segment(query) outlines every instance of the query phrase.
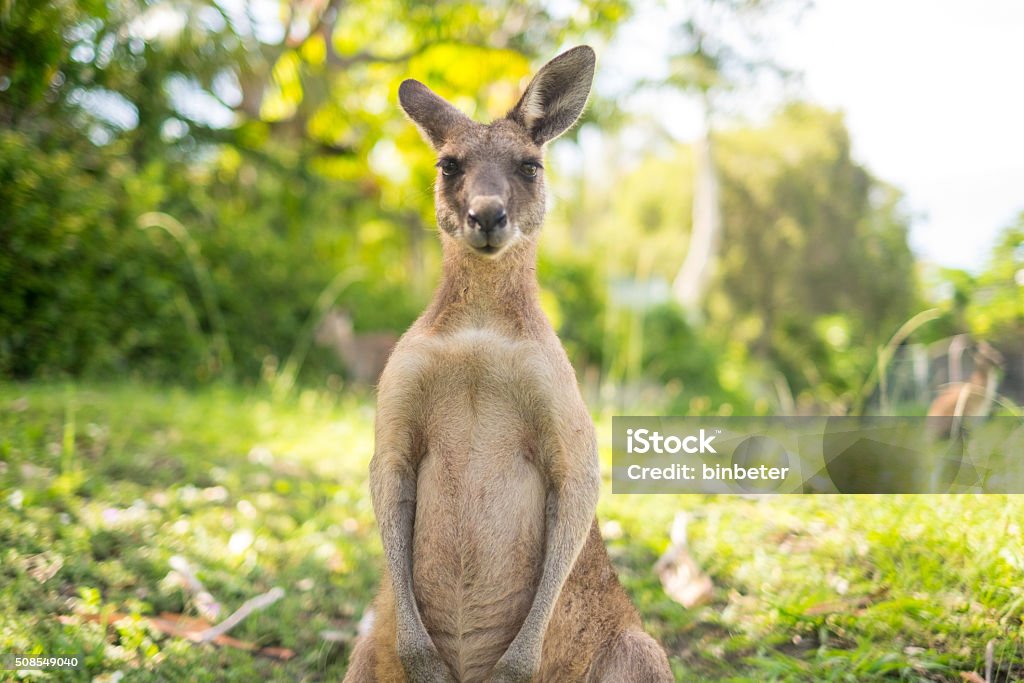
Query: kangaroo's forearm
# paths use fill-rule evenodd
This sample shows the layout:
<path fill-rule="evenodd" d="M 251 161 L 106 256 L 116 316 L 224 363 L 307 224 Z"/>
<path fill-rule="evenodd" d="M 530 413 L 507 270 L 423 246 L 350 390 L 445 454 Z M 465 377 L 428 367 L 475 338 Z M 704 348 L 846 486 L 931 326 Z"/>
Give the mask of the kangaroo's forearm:
<path fill-rule="evenodd" d="M 416 496 L 415 473 L 410 466 L 390 462 L 385 458 L 375 456 L 371 466 L 371 496 L 380 531 L 386 564 L 391 578 L 395 599 L 399 630 L 423 631 L 423 626 L 416 605 L 413 593 L 412 570 L 412 551 Z"/>
<path fill-rule="evenodd" d="M 596 508 L 599 488 L 599 475 L 595 472 L 582 472 L 577 476 L 569 479 L 556 489 L 549 492 L 546 511 L 547 533 L 544 563 L 532 606 L 517 637 L 527 649 L 540 648 L 555 605 L 566 581 L 586 541 Z"/>

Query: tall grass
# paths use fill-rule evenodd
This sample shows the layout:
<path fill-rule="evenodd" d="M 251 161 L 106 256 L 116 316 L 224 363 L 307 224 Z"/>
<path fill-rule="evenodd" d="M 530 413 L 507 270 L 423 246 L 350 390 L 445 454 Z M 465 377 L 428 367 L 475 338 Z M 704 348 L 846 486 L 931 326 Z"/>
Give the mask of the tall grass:
<path fill-rule="evenodd" d="M 877 387 L 879 391 L 882 414 L 888 414 L 889 409 L 887 379 L 888 366 L 892 361 L 899 346 L 911 336 L 917 329 L 941 316 L 941 311 L 937 308 L 931 308 L 918 313 L 902 324 L 886 344 L 878 348 L 876 354 L 876 364 L 865 380 L 852 405 L 849 414 L 854 415 L 862 415 L 867 400 Z"/>

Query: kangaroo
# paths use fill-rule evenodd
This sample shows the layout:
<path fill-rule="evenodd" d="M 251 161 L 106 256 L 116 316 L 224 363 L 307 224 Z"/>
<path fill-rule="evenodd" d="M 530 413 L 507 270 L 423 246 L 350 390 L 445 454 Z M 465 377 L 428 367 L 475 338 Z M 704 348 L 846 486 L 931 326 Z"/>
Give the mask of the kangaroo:
<path fill-rule="evenodd" d="M 331 309 L 324 317 L 315 334 L 315 340 L 318 345 L 333 348 L 344 365 L 351 379 L 358 384 L 373 384 L 378 380 L 397 339 L 397 335 L 387 332 L 378 332 L 358 334 L 354 332 L 352 321 L 348 313 L 339 309 Z"/>
<path fill-rule="evenodd" d="M 973 353 L 973 372 L 966 382 L 955 382 L 947 385 L 931 404 L 927 414 L 930 419 L 928 423 L 929 432 L 933 435 L 946 437 L 955 435 L 964 416 L 973 417 L 984 416 L 990 413 L 999 381 L 999 369 L 1003 367 L 1005 362 L 1001 353 L 985 341 L 977 343 Z"/>
<path fill-rule="evenodd" d="M 355 646 L 345 681 L 478 682 L 673 681 L 666 655 L 656 641 L 643 631 L 638 614 L 618 581 L 597 528 L 595 515 L 600 479 L 595 430 L 579 392 L 574 372 L 552 327 L 540 309 L 535 269 L 538 237 L 545 214 L 542 147 L 576 123 L 588 97 L 595 64 L 594 50 L 580 45 L 543 66 L 509 114 L 489 125 L 477 124 L 416 80 L 405 80 L 398 89 L 401 106 L 439 156 L 435 203 L 443 254 L 443 277 L 431 304 L 398 343 L 379 382 L 375 450 L 370 466 L 370 489 L 386 560 L 372 631 Z"/>

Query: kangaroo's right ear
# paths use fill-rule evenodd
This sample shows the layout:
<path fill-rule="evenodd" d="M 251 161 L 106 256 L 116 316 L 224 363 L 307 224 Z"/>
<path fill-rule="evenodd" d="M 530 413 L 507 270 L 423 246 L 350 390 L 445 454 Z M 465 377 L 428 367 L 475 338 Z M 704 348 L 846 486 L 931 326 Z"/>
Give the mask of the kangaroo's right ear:
<path fill-rule="evenodd" d="M 471 122 L 469 118 L 419 81 L 409 79 L 402 82 L 399 88 L 399 101 L 407 116 L 414 122 L 428 142 L 436 149 L 440 148 L 456 129 L 460 128 Z"/>
<path fill-rule="evenodd" d="M 522 125 L 538 145 L 542 145 L 559 136 L 574 124 L 582 112 L 588 98 L 594 74 L 596 58 L 594 51 L 591 47 L 584 45 L 566 51 L 543 66 L 530 83 L 521 98 L 508 117 Z"/>

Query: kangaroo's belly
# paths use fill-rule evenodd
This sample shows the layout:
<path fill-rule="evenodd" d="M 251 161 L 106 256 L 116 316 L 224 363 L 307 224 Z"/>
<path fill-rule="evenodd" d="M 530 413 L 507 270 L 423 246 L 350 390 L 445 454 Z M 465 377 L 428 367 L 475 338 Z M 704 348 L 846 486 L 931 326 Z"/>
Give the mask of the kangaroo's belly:
<path fill-rule="evenodd" d="M 484 680 L 519 630 L 532 603 L 542 564 L 545 526 L 545 487 L 542 475 L 534 464 L 535 436 L 510 399 L 508 389 L 497 370 L 484 371 L 457 364 L 458 370 L 446 378 L 444 394 L 434 394 L 425 435 L 427 449 L 418 469 L 416 515 L 414 524 L 413 573 L 414 591 L 425 626 L 446 662 L 461 681 Z"/>

